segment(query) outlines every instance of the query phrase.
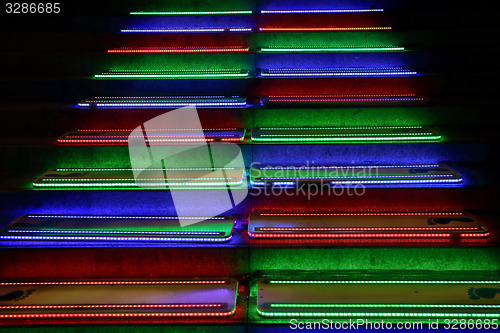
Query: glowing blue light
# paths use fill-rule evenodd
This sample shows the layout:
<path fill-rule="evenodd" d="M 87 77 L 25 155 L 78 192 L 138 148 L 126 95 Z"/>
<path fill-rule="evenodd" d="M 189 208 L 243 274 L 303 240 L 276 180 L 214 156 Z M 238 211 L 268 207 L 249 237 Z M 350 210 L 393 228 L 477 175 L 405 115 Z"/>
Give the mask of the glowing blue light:
<path fill-rule="evenodd" d="M 0 239 L 9 240 L 28 240 L 33 241 L 38 240 L 47 241 L 45 240 L 64 241 L 121 241 L 128 242 L 126 241 L 147 242 L 224 242 L 229 241 L 232 237 L 232 235 L 227 237 L 221 238 L 188 238 L 166 237 L 107 237 L 85 236 L 7 236 L 1 235 Z"/>
<path fill-rule="evenodd" d="M 110 230 L 41 230 L 11 229 L 7 232 L 16 233 L 57 233 L 80 234 L 140 234 L 163 235 L 223 235 L 223 232 L 207 232 L 187 231 L 183 232 L 165 231 L 132 231 Z"/>
<path fill-rule="evenodd" d="M 187 33 L 195 33 L 200 32 L 204 33 L 217 32 L 251 32 L 253 28 L 247 27 L 239 27 L 223 28 L 208 27 L 204 28 L 168 28 L 146 29 L 136 28 L 126 29 L 122 29 L 121 32 L 128 33 Z"/>
<path fill-rule="evenodd" d="M 353 184 L 389 184 L 412 183 L 455 183 L 462 182 L 462 177 L 457 179 L 423 179 L 413 180 L 409 179 L 397 180 L 363 180 L 357 181 L 359 180 L 345 181 L 333 181 L 329 182 L 333 185 L 338 184 L 346 185 Z"/>

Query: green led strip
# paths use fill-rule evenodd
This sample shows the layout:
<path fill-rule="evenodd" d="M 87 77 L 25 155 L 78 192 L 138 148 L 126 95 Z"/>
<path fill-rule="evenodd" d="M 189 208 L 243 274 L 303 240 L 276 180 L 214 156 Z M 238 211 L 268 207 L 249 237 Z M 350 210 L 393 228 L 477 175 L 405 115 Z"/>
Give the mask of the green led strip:
<path fill-rule="evenodd" d="M 271 137 L 321 137 L 325 136 L 325 137 L 329 136 L 334 137 L 336 136 L 341 137 L 354 136 L 352 137 L 367 136 L 402 136 L 402 133 L 327 133 L 323 134 L 263 134 L 260 136 Z M 404 136 L 430 136 L 433 134 L 429 132 L 430 133 L 405 133 Z"/>
<path fill-rule="evenodd" d="M 500 281 L 494 281 L 488 280 L 484 281 L 478 280 L 466 280 L 462 281 L 458 280 L 418 280 L 414 281 L 408 280 L 270 280 L 269 283 L 272 284 L 500 284 Z"/>
<path fill-rule="evenodd" d="M 35 183 L 34 181 L 33 186 L 38 187 L 133 187 L 142 185 L 143 184 L 129 183 L 69 183 Z M 241 185 L 241 182 L 216 182 L 212 183 L 163 183 L 156 185 L 148 183 L 143 183 L 144 185 L 149 186 L 163 186 L 167 187 L 174 186 L 216 186 L 237 185 Z"/>
<path fill-rule="evenodd" d="M 60 178 L 53 179 L 49 179 L 45 178 L 41 181 L 47 182 L 60 181 L 64 182 L 79 181 L 85 181 L 83 182 L 92 181 L 100 181 L 103 179 L 101 178 L 89 178 L 67 179 L 58 179 Z M 227 178 L 221 177 L 217 177 L 219 178 L 198 178 L 196 179 L 205 180 L 224 180 L 235 179 L 237 178 L 231 177 Z M 133 178 L 116 178 L 112 180 L 115 181 L 135 181 L 135 179 Z M 174 178 L 170 180 L 181 181 L 192 180 L 192 178 Z M 140 181 L 159 181 L 163 179 L 161 179 L 144 179 Z M 163 180 L 169 180 L 168 178 L 164 178 Z"/>
<path fill-rule="evenodd" d="M 295 53 L 320 52 L 330 52 L 337 53 L 348 52 L 384 52 L 399 51 L 403 51 L 406 49 L 404 47 L 392 46 L 382 47 L 384 46 L 372 46 L 366 47 L 345 46 L 341 47 L 283 47 L 265 47 L 259 48 L 261 52 L 277 53 L 286 52 Z"/>
<path fill-rule="evenodd" d="M 249 77 L 249 70 L 231 69 L 205 70 L 191 70 L 187 71 L 177 70 L 138 70 L 128 69 L 122 70 L 112 69 L 107 73 L 97 74 L 93 77 L 100 79 L 112 79 L 116 78 L 129 79 L 149 79 L 147 78 L 156 79 L 181 78 L 213 78 L 236 77 Z"/>
<path fill-rule="evenodd" d="M 274 141 L 305 141 L 303 142 L 312 141 L 396 141 L 413 140 L 411 141 L 420 140 L 440 140 L 442 136 L 433 136 L 430 135 L 426 136 L 413 136 L 391 137 L 356 137 L 347 138 L 343 137 L 336 137 L 328 138 L 330 137 L 312 138 L 307 138 L 303 137 L 299 138 L 252 138 L 253 141 L 267 141 L 265 142 Z"/>
<path fill-rule="evenodd" d="M 332 317 L 465 317 L 498 318 L 500 317 L 500 314 L 478 313 L 403 313 L 394 313 L 378 312 L 374 313 L 366 312 L 331 312 L 327 313 L 317 312 L 264 312 L 258 309 L 257 310 L 258 313 L 263 316 L 274 317 L 286 317 L 295 316 L 299 317 L 303 316 L 316 317 L 323 317 L 327 316 Z"/>
<path fill-rule="evenodd" d="M 232 10 L 230 11 L 177 11 L 179 12 L 171 11 L 170 12 L 164 11 L 144 11 L 130 12 L 130 15 L 233 15 L 252 14 L 252 11 L 248 10 Z"/>
<path fill-rule="evenodd" d="M 270 307 L 281 308 L 500 308 L 500 305 L 461 305 L 427 304 L 284 304 L 276 303 L 274 304 L 270 304 Z"/>
<path fill-rule="evenodd" d="M 267 127 L 259 128 L 259 130 L 351 130 L 372 129 L 420 129 L 424 126 L 360 126 L 362 127 L 354 126 L 348 127 Z"/>

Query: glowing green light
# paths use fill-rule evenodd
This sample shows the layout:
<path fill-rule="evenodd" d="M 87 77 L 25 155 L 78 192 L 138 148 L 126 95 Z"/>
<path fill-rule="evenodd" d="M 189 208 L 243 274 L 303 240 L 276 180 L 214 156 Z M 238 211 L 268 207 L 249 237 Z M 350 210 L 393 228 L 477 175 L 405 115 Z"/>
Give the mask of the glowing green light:
<path fill-rule="evenodd" d="M 332 47 L 314 47 L 264 47 L 260 48 L 260 52 L 275 53 L 310 53 L 314 52 L 323 53 L 331 53 L 354 52 L 383 52 L 404 51 L 405 49 L 404 47 L 392 46 L 376 46 L 358 47 L 354 46 Z"/>
<path fill-rule="evenodd" d="M 484 280 L 486 281 L 476 280 L 463 280 L 465 281 L 457 280 L 414 280 L 416 281 L 408 280 L 270 280 L 269 283 L 272 284 L 496 284 L 500 283 L 500 281 Z"/>
<path fill-rule="evenodd" d="M 159 16 L 168 15 L 239 15 L 252 14 L 252 11 L 248 10 L 232 10 L 228 11 L 167 11 L 139 11 L 129 13 L 132 15 L 161 15 Z"/>
<path fill-rule="evenodd" d="M 94 78 L 101 79 L 166 79 L 183 78 L 187 79 L 192 78 L 241 78 L 249 76 L 249 70 L 231 69 L 220 69 L 218 70 L 185 70 L 187 71 L 179 70 L 113 70 L 100 74 L 96 74 Z"/>
<path fill-rule="evenodd" d="M 464 317 L 471 318 L 469 317 L 488 318 L 499 318 L 500 314 L 480 313 L 406 313 L 402 312 L 396 313 L 378 312 L 374 313 L 364 312 L 331 312 L 327 313 L 321 312 L 264 312 L 258 309 L 256 310 L 260 315 L 270 317 L 327 317 L 325 316 L 332 317 Z"/>
<path fill-rule="evenodd" d="M 391 136 L 388 134 L 382 134 L 385 136 L 375 137 L 370 137 L 370 135 L 366 135 L 366 137 L 358 137 L 354 136 L 346 137 L 336 137 L 317 135 L 321 137 L 308 137 L 304 136 L 296 137 L 288 137 L 288 135 L 282 135 L 286 138 L 278 138 L 273 136 L 270 138 L 252 138 L 252 141 L 259 141 L 263 142 L 280 141 L 282 142 L 287 141 L 292 141 L 296 142 L 300 141 L 304 142 L 325 141 L 337 142 L 344 141 L 342 142 L 349 141 L 413 141 L 431 141 L 442 139 L 440 135 L 433 135 L 417 136 L 413 135 L 397 136 Z M 418 134 L 424 134 L 423 132 Z"/>

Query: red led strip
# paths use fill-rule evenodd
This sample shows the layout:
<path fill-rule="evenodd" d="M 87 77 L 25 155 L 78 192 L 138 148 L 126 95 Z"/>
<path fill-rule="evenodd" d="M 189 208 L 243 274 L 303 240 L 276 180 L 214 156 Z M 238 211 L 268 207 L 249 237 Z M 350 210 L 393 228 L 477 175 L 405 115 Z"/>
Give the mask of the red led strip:
<path fill-rule="evenodd" d="M 414 227 L 404 227 L 400 228 L 396 227 L 364 228 L 327 228 L 305 228 L 299 227 L 295 228 L 273 227 L 260 227 L 255 230 L 264 231 L 421 231 L 448 231 L 471 230 L 482 230 L 479 228 L 462 228 L 458 227 L 454 228 L 446 228 Z"/>
<path fill-rule="evenodd" d="M 461 237 L 487 237 L 491 234 L 488 232 L 483 234 L 478 234 L 470 233 L 460 234 Z"/>
<path fill-rule="evenodd" d="M 258 234 L 249 232 L 250 237 L 270 238 L 268 237 L 275 238 L 371 238 L 375 237 L 386 238 L 408 238 L 431 237 L 451 237 L 451 234 L 421 234 L 423 233 L 415 234 Z"/>
<path fill-rule="evenodd" d="M 128 139 L 58 139 L 58 143 L 128 143 Z M 204 138 L 206 139 L 146 139 L 145 142 L 160 142 L 158 143 L 167 142 L 212 142 L 216 139 Z"/>
<path fill-rule="evenodd" d="M 229 316 L 235 313 L 236 309 L 226 312 L 216 312 L 212 313 L 202 312 L 194 312 L 190 313 L 186 312 L 182 313 L 83 313 L 85 314 L 77 313 L 51 314 L 10 314 L 0 315 L 0 318 L 18 318 L 22 319 L 27 318 L 76 318 L 109 317 L 201 317 L 210 317 L 215 316 L 219 317 L 224 316 Z"/>
<path fill-rule="evenodd" d="M 201 131 L 199 130 L 206 131 L 226 131 L 237 130 L 237 128 L 213 128 L 205 129 L 207 128 L 202 129 L 198 128 L 197 129 L 193 128 L 187 128 L 185 129 L 148 129 L 148 133 L 150 131 Z M 117 131 L 115 132 L 133 131 L 133 129 L 79 129 L 78 132 L 100 132 L 104 131 L 108 132 L 112 132 Z"/>
<path fill-rule="evenodd" d="M 197 308 L 202 307 L 222 307 L 222 304 L 128 304 L 118 305 L 114 304 L 112 305 L 36 305 L 14 306 L 0 306 L 0 309 L 72 309 L 105 308 L 182 308 L 193 307 Z"/>
<path fill-rule="evenodd" d="M 384 101 L 380 99 L 365 98 L 359 99 L 349 99 L 345 98 L 341 99 L 336 99 L 326 98 L 321 100 L 309 99 L 294 100 L 288 99 L 276 99 L 272 101 L 277 102 L 316 102 L 320 101 L 327 102 L 355 102 L 360 101 L 369 102 Z M 420 97 L 418 98 L 405 98 L 404 101 L 421 101 L 425 99 Z M 387 98 L 384 100 L 391 101 L 403 101 L 403 100 L 395 98 Z"/>
<path fill-rule="evenodd" d="M 258 29 L 261 31 L 268 31 L 272 32 L 277 31 L 275 32 L 282 31 L 296 31 L 300 32 L 301 31 L 359 31 L 382 30 L 388 30 L 393 29 L 390 27 L 263 27 Z"/>
<path fill-rule="evenodd" d="M 447 216 L 445 215 L 459 216 L 464 214 L 461 212 L 413 212 L 409 213 L 399 212 L 390 213 L 392 212 L 383 213 L 385 212 L 377 213 L 363 213 L 358 213 L 259 213 L 259 215 L 264 216 L 424 216 L 431 215 Z"/>
<path fill-rule="evenodd" d="M 52 285 L 162 285 L 185 284 L 225 284 L 229 282 L 222 280 L 200 280 L 198 281 L 194 280 L 192 281 L 77 281 L 55 282 L 0 282 L 0 286 L 19 286 Z"/>
<path fill-rule="evenodd" d="M 323 98 L 321 97 L 330 98 L 354 98 L 358 97 L 360 98 L 383 97 L 412 97 L 417 96 L 413 93 L 406 94 L 341 94 L 319 95 L 271 95 L 267 97 L 274 98 Z"/>
<path fill-rule="evenodd" d="M 122 48 L 108 50 L 109 53 L 167 53 L 165 54 L 174 53 L 227 53 L 248 52 L 250 48 L 241 46 L 225 46 L 223 47 L 187 47 L 183 48 L 163 47 L 120 47 Z"/>

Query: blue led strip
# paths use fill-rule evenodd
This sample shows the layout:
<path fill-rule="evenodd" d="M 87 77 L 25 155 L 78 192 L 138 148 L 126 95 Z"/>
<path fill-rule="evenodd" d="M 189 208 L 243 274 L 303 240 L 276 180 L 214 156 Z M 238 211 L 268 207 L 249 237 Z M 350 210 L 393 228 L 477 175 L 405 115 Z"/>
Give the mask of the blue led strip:
<path fill-rule="evenodd" d="M 190 238 L 168 237 L 105 237 L 83 236 L 10 236 L 0 235 L 0 239 L 7 240 L 30 240 L 53 241 L 100 241 L 121 241 L 128 242 L 126 241 L 149 242 L 174 242 L 178 241 L 195 242 L 225 242 L 231 239 L 232 235 L 227 237 L 221 238 Z"/>
<path fill-rule="evenodd" d="M 381 76 L 379 77 L 388 76 L 410 76 L 417 75 L 417 72 L 408 69 L 396 68 L 333 68 L 329 69 L 262 69 L 260 73 L 261 77 L 331 77 L 360 77 Z"/>
<path fill-rule="evenodd" d="M 186 235 L 184 236 L 193 235 L 224 235 L 224 232 L 206 232 L 188 231 L 182 232 L 170 231 L 137 231 L 105 230 L 53 230 L 55 229 L 47 230 L 41 230 L 13 229 L 12 229 L 6 231 L 13 233 L 56 233 L 79 234 L 136 234 L 159 235 Z"/>
<path fill-rule="evenodd" d="M 163 97 L 96 97 L 87 99 L 78 103 L 78 107 L 91 107 L 104 108 L 108 107 L 116 108 L 127 107 L 125 108 L 164 107 L 180 107 L 192 105 L 199 107 L 246 107 L 247 103 L 246 99 L 238 96 L 227 97 L 221 96 L 165 96 Z"/>
<path fill-rule="evenodd" d="M 338 184 L 339 185 L 344 184 L 342 185 L 357 184 L 389 184 L 412 183 L 458 183 L 463 181 L 462 177 L 457 179 L 423 179 L 413 180 L 409 179 L 395 180 L 363 180 L 357 181 L 359 180 L 343 181 L 331 181 L 330 184 L 334 185 Z M 441 177 L 440 175 L 436 177 Z"/>
<path fill-rule="evenodd" d="M 263 14 L 307 14 L 330 13 L 356 13 L 377 12 L 383 12 L 385 9 L 310 9 L 292 10 L 288 9 L 280 10 L 277 9 L 273 10 L 261 10 L 260 13 Z"/>
<path fill-rule="evenodd" d="M 137 28 L 122 29 L 121 32 L 128 33 L 202 33 L 223 32 L 251 32 L 253 28 L 249 27 L 229 27 L 225 28 L 211 27 L 200 27 L 198 28 L 157 28 L 153 29 Z"/>
<path fill-rule="evenodd" d="M 261 177 L 258 179 L 265 180 L 285 180 L 289 179 L 291 180 L 314 179 L 331 179 L 333 178 L 338 179 L 365 178 L 416 178 L 421 177 L 421 178 L 444 177 L 451 177 L 454 175 L 446 174 L 441 175 L 380 175 L 362 176 L 358 175 L 354 176 L 326 176 L 304 177 Z"/>
<path fill-rule="evenodd" d="M 439 164 L 424 164 L 420 165 L 373 165 L 361 166 L 357 165 L 347 166 L 324 166 L 298 167 L 294 166 L 286 167 L 263 167 L 258 169 L 265 170 L 279 170 L 283 169 L 288 170 L 306 170 L 329 169 L 349 169 L 360 168 L 364 169 L 375 168 L 428 168 L 439 167 Z"/>

